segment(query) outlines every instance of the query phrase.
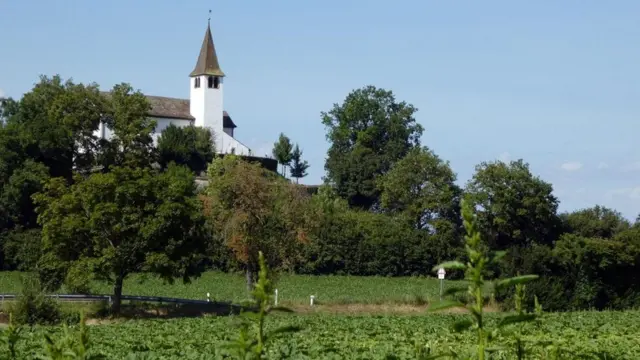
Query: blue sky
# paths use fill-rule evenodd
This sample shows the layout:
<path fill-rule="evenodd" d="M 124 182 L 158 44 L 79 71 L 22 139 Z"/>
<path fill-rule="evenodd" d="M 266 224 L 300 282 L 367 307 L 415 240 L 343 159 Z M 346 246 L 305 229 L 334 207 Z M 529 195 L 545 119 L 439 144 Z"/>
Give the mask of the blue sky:
<path fill-rule="evenodd" d="M 311 166 L 306 184 L 321 182 L 327 145 L 319 113 L 342 101 L 349 91 L 369 84 L 392 90 L 398 98 L 418 107 L 417 120 L 426 128 L 422 141 L 450 163 L 463 185 L 481 161 L 524 158 L 535 173 L 553 184 L 564 211 L 600 204 L 615 208 L 631 219 L 640 213 L 640 148 L 634 142 L 640 135 L 640 21 L 640 0 L 438 1 L 415 0 L 231 1 L 133 1 L 115 0 L 107 2 L 68 0 L 63 2 L 6 0 L 0 2 L 0 92 L 17 98 L 30 89 L 40 74 L 56 74 L 82 82 L 96 82 L 105 90 L 122 81 L 150 95 L 189 97 L 188 76 L 196 62 L 210 7 L 213 11 L 212 30 L 221 65 L 225 73 L 225 106 L 238 126 L 236 136 L 258 153 L 268 152 L 281 131 L 300 143 Z"/>

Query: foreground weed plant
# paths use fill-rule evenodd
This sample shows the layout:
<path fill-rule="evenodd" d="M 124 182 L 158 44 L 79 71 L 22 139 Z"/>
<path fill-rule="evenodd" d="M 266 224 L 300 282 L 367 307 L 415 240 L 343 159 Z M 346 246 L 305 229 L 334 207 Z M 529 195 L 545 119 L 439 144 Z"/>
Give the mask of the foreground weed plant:
<path fill-rule="evenodd" d="M 280 335 L 299 331 L 301 327 L 295 326 L 284 326 L 271 331 L 267 333 L 265 330 L 265 322 L 268 315 L 275 311 L 286 312 L 292 312 L 289 308 L 272 306 L 273 300 L 274 287 L 268 277 L 268 270 L 265 263 L 263 253 L 259 252 L 259 269 L 258 280 L 252 292 L 254 302 L 248 310 L 241 312 L 242 320 L 240 326 L 240 332 L 238 338 L 225 346 L 240 359 L 262 359 L 266 357 L 267 343 Z"/>
<path fill-rule="evenodd" d="M 468 260 L 467 264 L 457 261 L 449 261 L 436 266 L 433 270 L 436 271 L 440 268 L 465 271 L 465 279 L 469 284 L 467 288 L 461 287 L 454 287 L 446 291 L 446 295 L 453 295 L 467 291 L 469 298 L 468 305 L 456 300 L 444 300 L 430 307 L 430 311 L 438 311 L 451 308 L 466 308 L 471 314 L 470 318 L 456 322 L 453 327 L 455 333 L 469 330 L 476 332 L 476 349 L 475 358 L 479 360 L 486 360 L 492 352 L 504 350 L 504 346 L 491 346 L 509 325 L 532 321 L 536 319 L 536 314 L 527 314 L 521 311 L 521 301 L 519 306 L 520 310 L 516 314 L 503 317 L 494 328 L 487 327 L 484 314 L 484 293 L 485 277 L 488 267 L 496 263 L 504 256 L 506 252 L 490 252 L 482 240 L 481 234 L 477 228 L 477 222 L 471 205 L 463 199 L 462 206 L 463 225 L 466 231 L 465 244 Z M 515 285 L 522 292 L 524 283 L 537 279 L 538 275 L 525 275 L 495 281 L 495 290 L 501 290 Z M 423 357 L 429 359 L 448 356 L 458 358 L 458 354 L 451 351 L 449 353 Z M 516 354 L 518 359 L 524 358 L 524 354 L 519 350 L 522 342 L 516 341 Z M 521 300 L 523 293 L 516 294 L 516 299 Z"/>

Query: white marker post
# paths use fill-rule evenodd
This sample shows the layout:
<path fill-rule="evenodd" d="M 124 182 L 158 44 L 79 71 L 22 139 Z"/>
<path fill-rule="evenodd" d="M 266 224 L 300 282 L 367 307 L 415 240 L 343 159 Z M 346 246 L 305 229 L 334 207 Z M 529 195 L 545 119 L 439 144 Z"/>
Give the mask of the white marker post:
<path fill-rule="evenodd" d="M 278 289 L 275 289 L 275 293 L 274 300 L 275 306 L 278 306 Z"/>
<path fill-rule="evenodd" d="M 207 302 L 210 302 L 210 294 L 208 291 L 206 295 L 207 297 Z"/>
<path fill-rule="evenodd" d="M 314 306 L 314 301 L 315 297 L 316 296 L 312 295 L 310 297 L 310 306 Z"/>
<path fill-rule="evenodd" d="M 445 278 L 446 272 L 444 268 L 440 268 L 437 273 L 438 274 L 438 278 L 440 281 L 440 299 L 442 302 L 443 288 L 443 282 Z"/>

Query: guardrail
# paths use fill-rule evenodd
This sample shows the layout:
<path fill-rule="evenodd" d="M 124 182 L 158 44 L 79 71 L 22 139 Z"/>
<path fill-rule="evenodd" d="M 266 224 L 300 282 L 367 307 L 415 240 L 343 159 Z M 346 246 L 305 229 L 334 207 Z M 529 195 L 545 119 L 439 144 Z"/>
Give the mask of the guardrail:
<path fill-rule="evenodd" d="M 188 299 L 164 297 L 150 296 L 142 296 L 122 295 L 120 300 L 127 301 L 154 302 L 163 303 L 188 304 L 206 305 L 209 304 L 227 305 L 232 306 L 233 304 L 229 302 L 213 302 L 209 299 L 203 300 Z M 114 295 L 92 295 L 70 294 L 48 294 L 47 297 L 55 298 L 64 301 L 106 301 L 111 302 Z M 0 294 L 0 301 L 15 299 L 21 295 L 14 294 Z"/>

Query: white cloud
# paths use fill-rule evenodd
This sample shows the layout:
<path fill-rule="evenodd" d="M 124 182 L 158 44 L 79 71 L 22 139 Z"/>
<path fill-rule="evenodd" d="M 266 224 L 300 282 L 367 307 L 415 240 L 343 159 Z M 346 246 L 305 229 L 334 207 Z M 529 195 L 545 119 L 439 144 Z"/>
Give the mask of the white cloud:
<path fill-rule="evenodd" d="M 561 165 L 561 169 L 565 170 L 566 171 L 576 171 L 582 168 L 583 166 L 584 165 L 580 162 L 566 162 Z"/>
<path fill-rule="evenodd" d="M 631 163 L 630 163 L 622 167 L 622 170 L 626 172 L 635 171 L 640 171 L 640 161 L 635 162 Z"/>
<path fill-rule="evenodd" d="M 511 158 L 511 156 L 509 152 L 504 152 L 498 156 L 498 159 L 499 161 L 507 163 L 510 162 Z"/>
<path fill-rule="evenodd" d="M 610 166 L 608 164 L 604 162 L 600 162 L 597 167 L 599 169 L 606 169 Z"/>

